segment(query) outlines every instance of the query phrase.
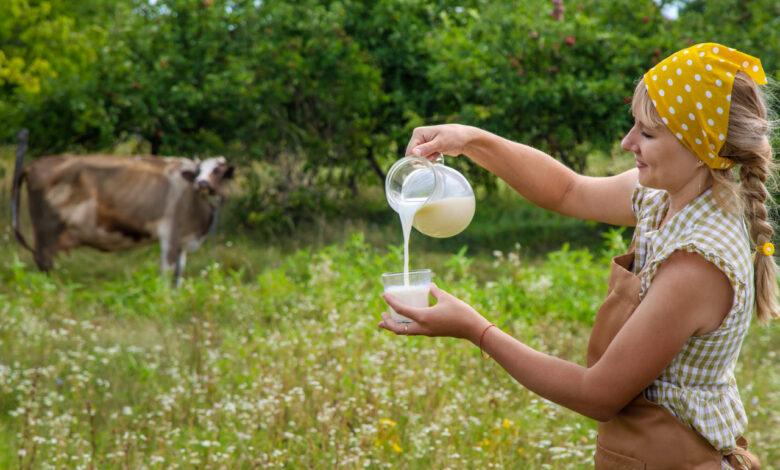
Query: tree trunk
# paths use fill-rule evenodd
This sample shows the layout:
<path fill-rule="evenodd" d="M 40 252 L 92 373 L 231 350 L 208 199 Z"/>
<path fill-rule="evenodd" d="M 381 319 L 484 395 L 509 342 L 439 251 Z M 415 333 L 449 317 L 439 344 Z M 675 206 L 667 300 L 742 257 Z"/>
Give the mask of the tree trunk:
<path fill-rule="evenodd" d="M 381 183 L 384 184 L 386 176 L 382 169 L 376 160 L 374 153 L 374 148 L 369 146 L 367 157 L 372 167 L 379 178 Z"/>

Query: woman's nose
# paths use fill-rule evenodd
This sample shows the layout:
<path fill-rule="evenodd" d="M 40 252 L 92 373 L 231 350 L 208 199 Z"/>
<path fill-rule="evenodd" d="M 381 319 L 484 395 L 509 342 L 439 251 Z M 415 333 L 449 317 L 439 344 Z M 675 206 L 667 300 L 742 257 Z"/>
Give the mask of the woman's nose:
<path fill-rule="evenodd" d="M 634 134 L 633 129 L 628 132 L 621 142 L 621 149 L 628 151 L 636 152 L 638 149 L 634 141 L 633 134 Z"/>

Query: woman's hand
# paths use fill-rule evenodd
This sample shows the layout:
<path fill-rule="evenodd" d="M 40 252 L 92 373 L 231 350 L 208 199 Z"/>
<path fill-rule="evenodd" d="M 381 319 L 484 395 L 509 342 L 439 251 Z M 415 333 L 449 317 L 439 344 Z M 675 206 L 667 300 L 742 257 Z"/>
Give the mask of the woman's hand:
<path fill-rule="evenodd" d="M 443 336 L 468 339 L 476 345 L 479 340 L 480 333 L 490 323 L 468 304 L 439 288 L 432 282 L 430 290 L 437 302 L 434 306 L 425 308 L 411 307 L 399 302 L 392 294 L 384 293 L 383 298 L 396 312 L 412 320 L 412 323 L 398 323 L 386 312 L 382 313 L 382 320 L 378 326 L 400 335 L 421 335 L 433 337 Z"/>
<path fill-rule="evenodd" d="M 479 130 L 472 127 L 456 124 L 439 125 L 423 127 L 419 127 L 414 130 L 411 138 L 407 146 L 406 155 L 420 156 L 428 159 L 432 161 L 436 160 L 441 154 L 456 156 L 466 153 L 466 147 Z"/>

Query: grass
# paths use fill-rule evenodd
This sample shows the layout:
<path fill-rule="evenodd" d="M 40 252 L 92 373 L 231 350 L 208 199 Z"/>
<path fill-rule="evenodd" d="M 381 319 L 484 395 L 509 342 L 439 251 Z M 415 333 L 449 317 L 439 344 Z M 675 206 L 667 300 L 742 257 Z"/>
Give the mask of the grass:
<path fill-rule="evenodd" d="M 376 328 L 383 305 L 379 274 L 401 268 L 400 229 L 394 219 L 382 222 L 379 201 L 367 216 L 316 222 L 290 240 L 254 238 L 252 234 L 221 231 L 191 257 L 182 287 L 175 291 L 158 274 L 158 251 L 155 246 L 109 256 L 83 248 L 59 259 L 51 277 L 35 271 L 30 256 L 15 244 L 6 219 L 0 219 L 0 391 L 0 468 L 419 468 L 590 468 L 595 439 L 595 423 L 528 392 L 468 343 L 451 339 L 399 338 Z M 511 199 L 496 200 L 496 209 L 480 211 L 483 199 L 477 204 L 478 218 L 461 239 L 436 242 L 417 235 L 412 238 L 412 267 L 431 267 L 440 286 L 469 302 L 506 331 L 542 351 L 583 364 L 593 312 L 604 296 L 608 256 L 625 248 L 625 234 L 581 224 L 578 230 L 591 230 L 587 244 L 554 218 L 545 225 L 551 236 L 558 232 L 561 240 L 552 251 L 532 244 L 543 237 L 522 225 L 537 216 Z M 751 420 L 747 435 L 768 470 L 780 460 L 780 446 L 774 434 L 780 425 L 780 364 L 776 353 L 780 332 L 776 324 L 766 328 L 753 327 L 744 345 L 736 376 Z M 502 236 L 489 240 L 491 223 Z"/>

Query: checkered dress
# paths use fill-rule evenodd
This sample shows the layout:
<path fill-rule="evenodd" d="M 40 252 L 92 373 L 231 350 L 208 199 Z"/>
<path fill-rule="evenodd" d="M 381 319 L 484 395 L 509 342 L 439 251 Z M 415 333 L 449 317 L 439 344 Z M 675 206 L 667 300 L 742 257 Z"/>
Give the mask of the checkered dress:
<path fill-rule="evenodd" d="M 645 392 L 648 399 L 668 408 L 675 416 L 701 434 L 718 450 L 725 454 L 731 453 L 736 446 L 735 441 L 746 428 L 747 420 L 734 376 L 736 361 L 754 309 L 754 277 L 749 239 L 742 217 L 725 212 L 718 206 L 710 189 L 697 197 L 659 229 L 657 229 L 669 206 L 668 192 L 638 186 L 632 198 L 634 212 L 636 216 L 634 274 L 640 273 L 641 287 L 640 300 L 644 297 L 661 263 L 677 250 L 697 253 L 716 265 L 729 279 L 735 294 L 732 308 L 718 329 L 705 335 L 691 337 L 665 370 Z"/>

